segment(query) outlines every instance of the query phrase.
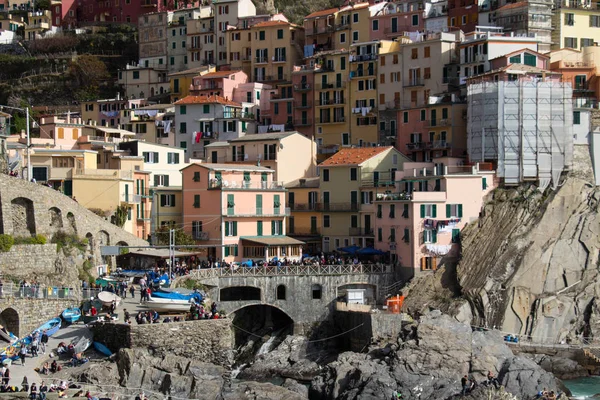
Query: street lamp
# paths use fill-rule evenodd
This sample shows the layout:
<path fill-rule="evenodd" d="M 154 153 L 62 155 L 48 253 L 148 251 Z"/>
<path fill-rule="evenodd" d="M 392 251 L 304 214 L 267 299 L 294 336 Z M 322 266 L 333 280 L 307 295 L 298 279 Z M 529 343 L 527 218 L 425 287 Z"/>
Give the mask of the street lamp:
<path fill-rule="evenodd" d="M 26 138 L 27 140 L 26 145 L 27 167 L 27 179 L 30 180 L 32 179 L 32 168 L 30 160 L 30 146 L 31 148 L 30 139 L 29 108 L 21 108 L 8 106 L 4 105 L 0 105 L 0 109 L 6 108 L 20 111 L 24 111 L 26 115 Z"/>

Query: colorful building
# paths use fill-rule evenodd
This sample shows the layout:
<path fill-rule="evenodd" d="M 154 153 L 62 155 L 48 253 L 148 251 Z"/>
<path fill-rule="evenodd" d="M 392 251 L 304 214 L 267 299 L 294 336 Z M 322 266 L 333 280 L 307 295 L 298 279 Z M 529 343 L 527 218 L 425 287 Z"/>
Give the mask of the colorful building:
<path fill-rule="evenodd" d="M 289 210 L 285 204 L 285 186 L 273 181 L 274 170 L 261 166 L 226 164 L 194 164 L 182 169 L 184 229 L 200 243 L 210 245 L 208 253 L 210 258 L 229 262 L 256 261 L 268 261 L 274 258 L 296 260 L 301 259 L 303 242 L 286 236 L 286 219 L 289 215 Z"/>
<path fill-rule="evenodd" d="M 345 246 L 356 245 L 362 247 L 372 247 L 374 243 L 374 225 L 375 211 L 374 204 L 375 194 L 378 188 L 394 186 L 394 172 L 401 169 L 404 163 L 410 160 L 393 147 L 365 147 L 361 148 L 344 148 L 323 162 L 319 164 L 320 186 L 320 201 L 313 206 L 322 212 L 322 220 L 323 252 L 329 252 Z"/>
<path fill-rule="evenodd" d="M 77 6 L 77 19 L 80 24 L 89 24 L 95 22 L 116 22 L 137 25 L 141 15 L 145 14 L 162 12 L 172 10 L 177 8 L 178 0 L 141 0 L 137 1 L 127 0 L 122 0 L 119 2 L 91 0 L 79 0 Z M 197 1 L 193 2 L 189 2 L 188 6 L 193 7 L 198 5 Z"/>
<path fill-rule="evenodd" d="M 208 65 L 193 68 L 186 70 L 169 74 L 168 76 L 170 88 L 169 90 L 171 94 L 171 102 L 173 103 L 189 95 L 194 88 L 193 80 L 194 78 L 211 72 L 215 72 L 216 70 L 214 65 Z"/>
<path fill-rule="evenodd" d="M 380 40 L 391 39 L 406 35 L 407 32 L 423 32 L 425 23 L 424 16 L 424 5 L 423 1 L 415 0 L 401 0 L 396 2 L 380 3 L 380 7 L 372 12 L 371 21 L 371 36 L 370 40 Z"/>
<path fill-rule="evenodd" d="M 550 64 L 549 69 L 562 74 L 562 80 L 566 82 L 570 82 L 573 89 L 573 99 L 574 107 L 593 108 L 597 108 L 598 100 L 600 97 L 600 82 L 597 75 L 600 75 L 599 66 L 596 60 L 600 60 L 600 48 L 596 46 L 583 47 L 580 51 L 568 48 L 550 52 Z"/>
<path fill-rule="evenodd" d="M 301 178 L 288 183 L 285 187 L 287 190 L 287 199 L 286 203 L 290 209 L 291 213 L 287 225 L 289 237 L 290 236 L 305 243 L 304 252 L 312 255 L 322 253 L 322 207 L 319 207 L 319 201 L 320 193 L 319 191 L 320 177 L 314 177 L 312 178 Z"/>
<path fill-rule="evenodd" d="M 563 48 L 567 48 L 580 49 L 587 46 L 595 46 L 598 42 L 598 28 L 600 28 L 600 11 L 597 1 L 569 0 L 564 0 L 556 2 L 552 17 L 552 50 L 557 50 Z"/>
<path fill-rule="evenodd" d="M 450 158 L 440 158 L 428 163 L 404 162 L 403 169 L 395 172 L 395 189 L 378 190 L 373 201 L 376 212 L 374 223 L 375 236 L 374 247 L 379 250 L 389 252 L 392 261 L 400 267 L 399 271 L 406 280 L 423 271 L 434 271 L 439 268 L 443 257 L 459 258 L 460 230 L 478 218 L 484 203 L 483 199 L 496 185 L 495 176 L 489 165 L 464 165 L 462 159 Z"/>

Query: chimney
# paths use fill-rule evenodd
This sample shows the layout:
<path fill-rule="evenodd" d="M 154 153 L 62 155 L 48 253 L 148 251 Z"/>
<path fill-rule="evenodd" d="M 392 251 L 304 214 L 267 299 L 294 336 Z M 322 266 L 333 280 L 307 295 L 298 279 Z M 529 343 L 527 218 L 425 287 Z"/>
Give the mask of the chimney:
<path fill-rule="evenodd" d="M 299 183 L 301 187 L 304 187 L 306 184 L 306 179 L 299 179 Z"/>

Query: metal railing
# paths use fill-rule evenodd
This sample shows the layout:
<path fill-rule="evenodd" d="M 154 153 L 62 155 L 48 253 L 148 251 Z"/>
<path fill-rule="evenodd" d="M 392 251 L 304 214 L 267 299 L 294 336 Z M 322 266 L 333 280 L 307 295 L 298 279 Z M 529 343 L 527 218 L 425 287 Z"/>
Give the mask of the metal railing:
<path fill-rule="evenodd" d="M 319 99 L 318 106 L 341 105 L 345 104 L 345 99 L 341 98 L 334 98 L 332 99 Z"/>
<path fill-rule="evenodd" d="M 293 86 L 295 91 L 306 91 L 311 89 L 311 84 L 307 83 L 302 83 L 298 84 L 294 84 Z"/>
<path fill-rule="evenodd" d="M 377 60 L 377 54 L 370 53 L 372 54 L 353 55 L 350 59 L 350 62 L 355 62 L 372 61 Z"/>
<path fill-rule="evenodd" d="M 222 216 L 250 217 L 254 217 L 259 216 L 267 217 L 290 216 L 290 207 L 280 207 L 276 208 L 270 207 L 259 207 L 261 208 L 253 207 L 246 207 L 242 208 L 238 207 L 224 207 L 222 210 Z"/>
<path fill-rule="evenodd" d="M 5 281 L 0 288 L 0 298 L 16 298 L 39 299 L 48 299 L 59 300 L 63 299 L 78 300 L 80 299 L 80 294 L 79 289 L 69 287 L 51 286 L 27 285 L 20 284 Z"/>
<path fill-rule="evenodd" d="M 349 235 L 352 236 L 373 236 L 374 232 L 373 228 L 354 227 L 350 227 L 349 230 Z"/>
<path fill-rule="evenodd" d="M 193 232 L 192 235 L 193 239 L 198 240 L 207 240 L 209 239 L 209 235 L 208 232 Z"/>
<path fill-rule="evenodd" d="M 303 126 L 311 126 L 312 124 L 312 120 L 310 119 L 296 119 L 298 120 L 294 120 L 293 124 L 296 126 L 300 127 Z"/>
<path fill-rule="evenodd" d="M 277 276 L 282 275 L 295 276 L 318 275 L 349 275 L 372 274 L 393 274 L 392 265 L 376 264 L 357 264 L 355 265 L 301 265 L 283 266 L 279 267 L 275 266 L 265 266 L 249 267 L 239 266 L 218 268 L 202 269 L 191 271 L 190 275 L 196 278 L 231 277 L 232 276 Z"/>
<path fill-rule="evenodd" d="M 210 179 L 208 189 L 219 189 L 223 188 L 228 189 L 254 189 L 269 190 L 267 189 L 276 190 L 284 190 L 284 186 L 282 182 L 278 181 L 267 182 L 265 181 L 258 182 L 246 181 L 238 181 L 228 180 Z"/>
<path fill-rule="evenodd" d="M 404 85 L 402 86 L 407 87 L 420 86 L 424 86 L 424 79 L 422 78 L 413 78 L 411 79 L 405 80 Z"/>

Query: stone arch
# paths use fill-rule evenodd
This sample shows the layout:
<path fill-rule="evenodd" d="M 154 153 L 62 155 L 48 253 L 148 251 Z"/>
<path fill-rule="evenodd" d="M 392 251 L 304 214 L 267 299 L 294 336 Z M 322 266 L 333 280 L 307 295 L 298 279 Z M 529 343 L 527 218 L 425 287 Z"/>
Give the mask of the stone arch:
<path fill-rule="evenodd" d="M 102 246 L 106 246 L 110 245 L 110 237 L 109 233 L 104 230 L 102 230 L 98 232 L 97 237 L 97 241 L 98 245 Z"/>
<path fill-rule="evenodd" d="M 116 244 L 116 246 L 128 247 L 129 246 L 127 242 L 123 241 L 118 241 Z"/>
<path fill-rule="evenodd" d="M 243 285 L 241 286 L 232 286 L 220 288 L 219 298 L 221 302 L 238 301 L 260 301 L 262 292 L 261 288 L 253 286 Z"/>
<path fill-rule="evenodd" d="M 75 217 L 73 213 L 68 211 L 67 216 L 67 221 L 68 221 L 66 229 L 67 232 L 73 234 L 77 234 L 77 229 Z"/>
<path fill-rule="evenodd" d="M 282 284 L 281 284 L 277 286 L 276 291 L 276 300 L 285 300 L 287 299 L 286 292 L 286 286 Z"/>
<path fill-rule="evenodd" d="M 34 207 L 32 200 L 22 197 L 12 199 L 11 204 L 13 231 L 13 236 L 31 236 L 36 235 Z"/>
<path fill-rule="evenodd" d="M 49 217 L 51 230 L 56 231 L 64 227 L 63 226 L 62 212 L 59 208 L 55 207 L 51 207 L 48 211 L 49 213 Z"/>
<path fill-rule="evenodd" d="M 289 313 L 280 307 L 267 303 L 250 303 L 238 307 L 234 307 L 233 311 L 228 311 L 228 317 L 233 320 L 233 325 L 237 327 L 241 327 L 241 329 L 234 329 L 235 344 L 239 345 L 246 342 L 250 335 L 255 335 L 259 332 L 264 332 L 264 328 L 269 328 L 273 332 L 281 330 L 288 331 L 282 333 L 280 337 L 284 338 L 287 333 L 293 333 L 295 321 Z"/>
<path fill-rule="evenodd" d="M 16 336 L 20 336 L 20 320 L 18 312 L 12 308 L 5 308 L 0 314 L 0 323 L 5 327 L 8 332 L 12 332 Z"/>

